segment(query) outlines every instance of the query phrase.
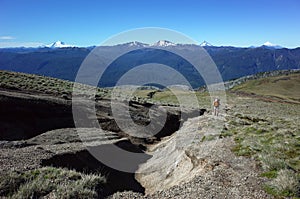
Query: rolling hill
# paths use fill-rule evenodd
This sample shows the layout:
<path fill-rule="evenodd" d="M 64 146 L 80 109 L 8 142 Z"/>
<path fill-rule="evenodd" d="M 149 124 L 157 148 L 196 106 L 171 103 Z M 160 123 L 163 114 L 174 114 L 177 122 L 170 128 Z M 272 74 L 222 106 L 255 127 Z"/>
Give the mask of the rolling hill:
<path fill-rule="evenodd" d="M 300 103 L 300 92 L 299 88 L 300 82 L 300 73 L 296 73 L 294 74 L 269 77 L 254 80 L 250 80 L 244 83 L 233 88 L 232 91 L 241 94 L 256 95 L 257 97 L 261 97 L 266 99 L 290 103 Z"/>

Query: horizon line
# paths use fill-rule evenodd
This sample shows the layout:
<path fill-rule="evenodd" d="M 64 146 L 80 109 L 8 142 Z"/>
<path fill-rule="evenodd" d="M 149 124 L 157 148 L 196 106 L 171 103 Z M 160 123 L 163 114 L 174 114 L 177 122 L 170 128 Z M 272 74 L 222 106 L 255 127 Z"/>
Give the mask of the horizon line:
<path fill-rule="evenodd" d="M 79 45 L 67 44 L 64 42 L 60 40 L 58 40 L 49 44 L 45 44 L 40 42 L 0 42 L 0 47 L 1 49 L 6 48 L 56 48 L 54 47 L 50 47 L 56 43 L 61 42 L 62 44 L 66 46 L 60 47 L 56 47 L 59 48 L 73 48 L 71 47 L 85 48 L 101 46 L 113 46 L 124 45 L 132 43 L 137 43 L 150 46 L 156 46 L 154 45 L 161 41 L 165 42 L 169 42 L 172 45 L 192 45 L 201 46 L 201 45 L 206 43 L 208 45 L 204 45 L 201 47 L 225 47 L 246 48 L 254 48 L 265 47 L 281 49 L 285 48 L 290 49 L 292 49 L 299 48 L 300 46 L 292 47 L 287 47 L 271 43 L 268 41 L 260 45 L 239 46 L 235 45 L 214 45 L 209 42 L 208 43 L 205 39 L 203 42 L 191 43 L 180 43 L 171 41 L 164 39 L 162 39 L 152 43 L 140 41 L 125 41 L 125 42 L 108 45 Z M 4 46 L 1 45 L 4 44 Z M 8 44 L 13 44 L 11 45 Z"/>

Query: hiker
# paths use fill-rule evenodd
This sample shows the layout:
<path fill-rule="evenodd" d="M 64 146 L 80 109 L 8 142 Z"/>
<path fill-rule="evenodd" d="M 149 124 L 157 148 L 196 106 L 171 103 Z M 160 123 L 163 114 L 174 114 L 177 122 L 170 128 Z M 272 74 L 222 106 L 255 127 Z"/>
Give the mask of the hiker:
<path fill-rule="evenodd" d="M 218 116 L 219 112 L 220 100 L 217 98 L 216 97 L 213 103 L 214 109 L 214 116 Z"/>

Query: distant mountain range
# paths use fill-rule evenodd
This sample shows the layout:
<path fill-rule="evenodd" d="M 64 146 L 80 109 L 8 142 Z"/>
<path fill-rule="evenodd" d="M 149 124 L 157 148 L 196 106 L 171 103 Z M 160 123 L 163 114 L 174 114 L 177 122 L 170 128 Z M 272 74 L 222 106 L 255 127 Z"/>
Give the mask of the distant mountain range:
<path fill-rule="evenodd" d="M 52 44 L 38 48 L 5 48 L 0 49 L 0 70 L 6 70 L 48 76 L 73 81 L 82 62 L 94 47 L 77 47 L 66 44 L 62 42 L 56 42 Z M 216 47 L 204 41 L 201 45 L 210 55 L 216 64 L 224 80 L 225 81 L 262 72 L 278 70 L 295 69 L 300 69 L 300 48 L 290 49 L 284 48 L 268 43 L 259 47 L 239 48 L 241 47 Z M 120 77 L 129 70 L 136 66 L 148 63 L 158 63 L 170 66 L 186 77 L 194 88 L 204 85 L 204 81 L 187 61 L 167 51 L 167 49 L 176 48 L 192 53 L 196 45 L 190 44 L 176 44 L 166 40 L 162 40 L 150 45 L 139 42 L 132 42 L 111 46 L 106 46 L 100 47 L 112 52 L 123 48 L 134 49 L 132 51 L 114 61 L 108 68 L 103 77 L 100 81 L 99 85 L 104 87 L 113 86 Z M 159 45 L 162 49 L 154 49 L 149 47 Z M 144 49 L 134 50 L 136 46 Z"/>
<path fill-rule="evenodd" d="M 164 40 L 160 40 L 152 44 L 148 44 L 136 41 L 126 43 L 117 45 L 126 45 L 143 47 L 152 46 L 158 46 L 165 47 L 169 46 L 186 45 L 184 44 L 177 44 L 170 41 Z M 37 48 L 62 48 L 75 47 L 79 47 L 75 45 L 66 44 L 65 42 L 59 41 L 57 41 L 47 45 L 43 45 Z M 279 49 L 285 47 L 279 46 L 281 45 L 274 44 L 268 41 L 259 46 L 251 46 L 248 48 L 253 48 L 262 47 Z M 210 43 L 206 41 L 203 41 L 203 42 L 199 44 L 199 46 L 206 47 L 214 46 Z M 85 48 L 89 48 L 91 47 L 87 47 Z M 215 46 L 215 47 L 219 47 L 217 46 Z"/>

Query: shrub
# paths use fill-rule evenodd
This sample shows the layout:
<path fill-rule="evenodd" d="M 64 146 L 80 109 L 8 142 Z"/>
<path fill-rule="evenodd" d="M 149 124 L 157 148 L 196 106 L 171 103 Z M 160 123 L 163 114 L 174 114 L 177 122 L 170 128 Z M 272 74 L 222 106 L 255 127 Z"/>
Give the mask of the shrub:
<path fill-rule="evenodd" d="M 289 196 L 300 196 L 299 189 L 300 187 L 299 178 L 294 171 L 286 169 L 283 169 L 279 171 L 277 177 L 272 180 L 269 184 L 269 187 L 273 189 L 274 193 L 278 195 Z"/>
<path fill-rule="evenodd" d="M 274 170 L 279 171 L 279 170 L 287 168 L 287 165 L 285 161 L 281 159 L 277 158 L 272 155 L 268 154 L 261 154 L 260 153 L 259 158 L 262 164 L 262 168 L 265 170 L 270 171 Z"/>
<path fill-rule="evenodd" d="M 0 176 L 0 196 L 8 195 L 12 195 L 21 185 L 21 184 L 25 183 L 25 177 L 18 173 L 14 171 L 10 171 L 5 174 Z"/>
<path fill-rule="evenodd" d="M 48 167 L 27 171 L 22 173 L 13 171 L 9 172 L 1 177 L 0 188 L 0 196 L 8 196 L 12 198 L 40 198 L 44 196 L 48 196 L 52 198 L 97 198 L 99 191 L 103 185 L 106 181 L 105 177 L 99 174 L 85 174 L 77 172 L 73 170 L 64 169 L 60 168 Z"/>

